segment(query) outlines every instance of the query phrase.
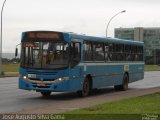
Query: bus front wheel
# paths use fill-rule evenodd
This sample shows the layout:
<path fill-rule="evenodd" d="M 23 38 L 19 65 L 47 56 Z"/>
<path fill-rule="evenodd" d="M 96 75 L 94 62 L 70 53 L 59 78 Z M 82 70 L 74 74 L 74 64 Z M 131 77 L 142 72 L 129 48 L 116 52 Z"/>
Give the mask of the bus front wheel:
<path fill-rule="evenodd" d="M 83 86 L 82 91 L 79 91 L 77 92 L 79 96 L 84 97 L 88 96 L 90 93 L 90 89 L 91 91 L 90 86 L 91 88 L 90 84 L 91 85 L 89 80 L 90 79 L 86 78 L 83 83 Z"/>
<path fill-rule="evenodd" d="M 47 91 L 43 91 L 45 92 L 41 92 L 41 95 L 44 97 L 50 96 L 51 94 L 51 92 Z"/>
<path fill-rule="evenodd" d="M 123 78 L 123 82 L 122 85 L 115 85 L 114 88 L 116 90 L 125 91 L 129 88 L 128 87 L 129 78 L 127 74 L 124 74 Z"/>

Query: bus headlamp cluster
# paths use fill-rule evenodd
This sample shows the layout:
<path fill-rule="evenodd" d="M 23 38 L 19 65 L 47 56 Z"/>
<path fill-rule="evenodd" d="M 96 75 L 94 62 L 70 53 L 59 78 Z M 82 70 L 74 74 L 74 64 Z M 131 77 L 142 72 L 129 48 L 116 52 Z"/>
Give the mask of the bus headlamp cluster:
<path fill-rule="evenodd" d="M 64 77 L 60 78 L 54 80 L 56 81 L 60 81 L 69 80 L 69 77 Z"/>
<path fill-rule="evenodd" d="M 27 76 L 23 76 L 23 79 L 27 79 Z"/>
<path fill-rule="evenodd" d="M 61 77 L 63 78 L 58 78 L 54 80 L 54 82 L 58 82 L 66 80 L 69 80 L 69 77 Z M 19 77 L 25 80 L 29 80 L 27 76 L 25 75 L 20 74 Z"/>
<path fill-rule="evenodd" d="M 25 80 L 27 80 L 29 78 L 25 75 L 20 74 L 19 77 Z"/>

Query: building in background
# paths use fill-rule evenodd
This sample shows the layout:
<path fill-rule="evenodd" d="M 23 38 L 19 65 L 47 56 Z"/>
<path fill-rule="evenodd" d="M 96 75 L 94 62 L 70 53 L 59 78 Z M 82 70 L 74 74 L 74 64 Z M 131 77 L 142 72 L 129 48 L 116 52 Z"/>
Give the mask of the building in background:
<path fill-rule="evenodd" d="M 129 40 L 138 41 L 143 41 L 145 45 L 145 57 L 146 55 L 145 60 L 146 64 L 160 64 L 160 27 L 154 28 L 149 28 L 138 27 L 134 28 L 115 28 L 115 38 L 125 39 Z"/>

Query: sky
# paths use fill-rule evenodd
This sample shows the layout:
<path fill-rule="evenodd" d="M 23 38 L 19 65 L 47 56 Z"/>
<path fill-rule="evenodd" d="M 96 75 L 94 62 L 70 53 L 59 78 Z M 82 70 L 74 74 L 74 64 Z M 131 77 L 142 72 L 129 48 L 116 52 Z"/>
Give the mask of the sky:
<path fill-rule="evenodd" d="M 127 27 L 160 27 L 160 13 L 159 15 L 160 7 L 160 0 L 7 0 L 4 7 L 3 16 L 3 36 L 2 47 L 3 53 L 14 53 L 16 45 L 20 43 L 21 39 L 21 35 L 23 31 L 40 30 L 60 31 L 71 32 L 95 36 L 106 37 L 106 28 L 108 23 L 112 16 L 121 11 L 126 9 L 126 12 L 118 15 L 113 19 L 109 25 L 108 30 L 108 37 L 114 37 L 114 28 Z M 0 9 L 1 7 L 4 0 L 0 0 Z"/>

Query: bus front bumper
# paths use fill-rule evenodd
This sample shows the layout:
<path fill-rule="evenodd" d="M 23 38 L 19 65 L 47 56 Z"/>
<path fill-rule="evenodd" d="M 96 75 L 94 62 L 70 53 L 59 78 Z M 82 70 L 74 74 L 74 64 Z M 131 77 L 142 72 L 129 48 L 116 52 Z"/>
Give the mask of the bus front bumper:
<path fill-rule="evenodd" d="M 69 90 L 68 88 L 69 84 L 69 80 L 59 81 L 51 83 L 47 82 L 49 83 L 46 82 L 46 83 L 42 81 L 36 82 L 30 82 L 29 80 L 25 80 L 21 78 L 19 78 L 19 89 L 29 90 L 44 91 L 59 92 L 67 91 Z"/>

